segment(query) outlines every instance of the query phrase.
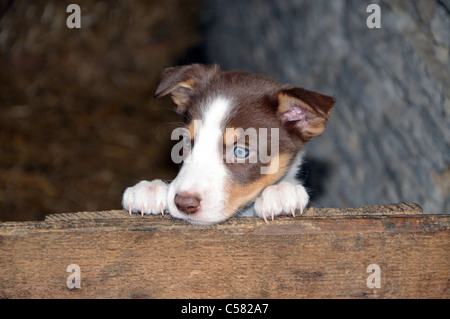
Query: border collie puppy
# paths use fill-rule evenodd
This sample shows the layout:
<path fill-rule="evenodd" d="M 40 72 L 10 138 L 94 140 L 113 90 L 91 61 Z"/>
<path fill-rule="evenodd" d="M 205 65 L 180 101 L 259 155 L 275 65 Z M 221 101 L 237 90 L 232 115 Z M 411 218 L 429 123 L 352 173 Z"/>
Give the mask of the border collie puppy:
<path fill-rule="evenodd" d="M 334 98 L 294 86 L 281 84 L 265 77 L 240 71 L 224 72 L 216 65 L 194 64 L 169 68 L 164 71 L 161 82 L 156 91 L 155 97 L 171 95 L 177 111 L 185 118 L 186 126 L 172 131 L 172 138 L 179 141 L 172 150 L 172 160 L 182 165 L 177 177 L 169 184 L 160 180 L 144 181 L 126 189 L 123 196 L 122 205 L 129 213 L 160 214 L 167 212 L 174 217 L 194 224 L 209 225 L 221 222 L 233 216 L 258 216 L 266 220 L 276 216 L 301 214 L 308 203 L 309 197 L 305 189 L 295 178 L 300 165 L 305 144 L 312 138 L 321 135 L 326 127 L 328 118 L 335 103 Z"/>

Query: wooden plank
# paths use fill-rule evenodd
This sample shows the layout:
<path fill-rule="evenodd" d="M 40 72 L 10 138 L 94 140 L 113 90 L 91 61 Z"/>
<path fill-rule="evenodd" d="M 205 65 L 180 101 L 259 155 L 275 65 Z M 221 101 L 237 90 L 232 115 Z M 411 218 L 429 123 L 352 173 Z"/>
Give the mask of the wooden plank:
<path fill-rule="evenodd" d="M 89 227 L 93 225 L 107 226 L 108 225 L 119 225 L 123 227 L 125 222 L 128 225 L 141 224 L 140 215 L 132 215 L 130 221 L 130 216 L 126 214 L 121 210 L 114 210 L 112 211 L 88 212 L 66 213 L 47 215 L 44 222 L 37 221 L 23 222 L 8 222 L 0 223 L 0 228 L 4 231 L 22 231 L 28 229 L 42 229 L 68 227 Z M 304 218 L 308 217 L 313 218 L 338 218 L 348 216 L 354 217 L 361 216 L 400 216 L 419 215 L 423 214 L 423 210 L 418 204 L 412 203 L 398 203 L 400 204 L 361 206 L 361 207 L 341 209 L 331 208 L 317 208 L 311 207 L 305 210 L 302 216 Z"/>
<path fill-rule="evenodd" d="M 0 298 L 306 298 L 450 298 L 450 215 L 423 215 L 419 206 L 411 204 L 402 204 L 395 206 L 372 206 L 339 212 L 329 209 L 308 209 L 302 217 L 284 217 L 268 223 L 256 218 L 234 218 L 216 226 L 194 226 L 169 217 L 129 215 L 124 211 L 90 212 L 50 215 L 42 222 L 7 222 L 0 225 Z M 67 284 L 67 266 L 75 263 L 81 268 L 81 289 L 68 289 Z M 380 288 L 367 287 L 368 265 L 377 264 L 380 270 Z"/>

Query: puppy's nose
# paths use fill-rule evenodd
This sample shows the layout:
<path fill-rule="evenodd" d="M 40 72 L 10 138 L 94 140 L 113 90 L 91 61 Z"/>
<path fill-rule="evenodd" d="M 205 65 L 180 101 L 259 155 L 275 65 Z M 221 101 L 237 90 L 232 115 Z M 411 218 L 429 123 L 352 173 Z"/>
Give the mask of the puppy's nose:
<path fill-rule="evenodd" d="M 176 194 L 174 201 L 177 208 L 181 211 L 186 214 L 194 214 L 200 207 L 200 200 L 198 197 L 188 193 L 179 193 L 181 194 Z"/>

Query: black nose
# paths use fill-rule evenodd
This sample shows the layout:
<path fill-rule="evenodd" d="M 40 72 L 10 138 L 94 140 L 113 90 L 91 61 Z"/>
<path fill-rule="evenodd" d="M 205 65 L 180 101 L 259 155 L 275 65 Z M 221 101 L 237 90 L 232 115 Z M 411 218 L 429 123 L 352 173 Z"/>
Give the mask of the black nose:
<path fill-rule="evenodd" d="M 200 207 L 200 201 L 201 201 L 197 196 L 187 193 L 179 193 L 181 194 L 176 194 L 174 201 L 177 208 L 182 212 L 186 214 L 193 214 L 197 212 Z"/>

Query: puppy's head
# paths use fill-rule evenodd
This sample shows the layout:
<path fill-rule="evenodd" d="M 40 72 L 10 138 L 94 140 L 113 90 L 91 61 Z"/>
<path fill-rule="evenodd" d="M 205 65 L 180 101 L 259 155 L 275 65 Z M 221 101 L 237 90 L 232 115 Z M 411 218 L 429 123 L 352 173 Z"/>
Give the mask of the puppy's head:
<path fill-rule="evenodd" d="M 323 133 L 330 113 L 335 103 L 333 98 L 297 87 L 283 85 L 261 76 L 243 72 L 224 72 L 216 65 L 209 66 L 198 64 L 169 68 L 164 71 L 161 82 L 154 96 L 158 97 L 170 94 L 177 107 L 177 111 L 183 115 L 187 125 L 171 137 L 180 140 L 174 148 L 171 159 L 180 155 L 183 163 L 178 175 L 170 185 L 168 195 L 168 207 L 173 216 L 198 224 L 213 224 L 227 219 L 258 196 L 264 188 L 279 181 L 286 173 L 303 147 L 310 139 Z"/>

